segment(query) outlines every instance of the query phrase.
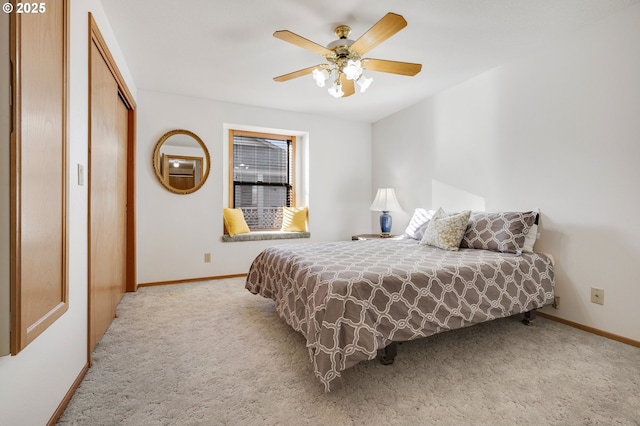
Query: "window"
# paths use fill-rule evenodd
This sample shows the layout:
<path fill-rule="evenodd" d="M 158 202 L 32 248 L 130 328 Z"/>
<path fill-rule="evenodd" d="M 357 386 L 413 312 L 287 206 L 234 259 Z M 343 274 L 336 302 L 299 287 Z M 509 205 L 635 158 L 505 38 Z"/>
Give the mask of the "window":
<path fill-rule="evenodd" d="M 233 208 L 242 208 L 247 224 L 251 230 L 278 229 L 282 226 L 282 206 L 295 207 L 294 167 L 295 151 L 295 136 L 249 132 L 245 131 L 230 130 L 230 195 L 229 205 Z"/>

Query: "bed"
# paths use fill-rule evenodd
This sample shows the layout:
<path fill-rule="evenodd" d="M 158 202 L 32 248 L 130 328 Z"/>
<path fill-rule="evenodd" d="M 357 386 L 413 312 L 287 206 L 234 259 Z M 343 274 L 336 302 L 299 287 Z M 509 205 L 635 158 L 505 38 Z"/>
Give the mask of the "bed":
<path fill-rule="evenodd" d="M 449 251 L 420 244 L 414 239 L 327 242 L 285 245 L 268 248 L 258 255 L 252 264 L 246 282 L 246 290 L 274 300 L 277 313 L 293 328 L 305 337 L 315 373 L 328 392 L 342 387 L 341 372 L 364 360 L 374 359 L 379 351 L 393 343 L 407 341 L 495 319 L 531 311 L 553 302 L 554 292 L 554 277 L 551 256 L 535 253 L 500 253 L 494 251 L 462 248 L 458 251 Z"/>

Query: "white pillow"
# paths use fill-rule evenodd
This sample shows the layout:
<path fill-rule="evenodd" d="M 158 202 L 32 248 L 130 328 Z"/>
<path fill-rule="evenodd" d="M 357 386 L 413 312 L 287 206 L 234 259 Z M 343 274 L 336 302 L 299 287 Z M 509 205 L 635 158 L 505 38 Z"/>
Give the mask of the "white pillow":
<path fill-rule="evenodd" d="M 416 208 L 410 221 L 404 232 L 403 237 L 410 238 L 418 240 L 422 240 L 423 235 L 429 221 L 436 212 L 432 210 L 428 210 L 421 208 Z"/>
<path fill-rule="evenodd" d="M 534 246 L 537 239 L 537 235 L 538 225 L 534 223 L 528 230 L 528 232 L 525 236 L 525 239 L 522 250 L 524 252 L 533 252 L 534 250 Z"/>
<path fill-rule="evenodd" d="M 534 246 L 538 237 L 538 222 L 540 218 L 540 212 L 539 208 L 532 210 L 537 213 L 535 221 L 533 225 L 528 229 L 528 233 L 525 235 L 525 239 L 522 251 L 525 252 L 534 252 Z"/>

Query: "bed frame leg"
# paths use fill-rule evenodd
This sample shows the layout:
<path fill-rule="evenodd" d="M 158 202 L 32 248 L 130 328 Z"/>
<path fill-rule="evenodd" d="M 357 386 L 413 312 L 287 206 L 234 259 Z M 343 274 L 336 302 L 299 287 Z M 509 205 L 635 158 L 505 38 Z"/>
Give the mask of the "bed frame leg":
<path fill-rule="evenodd" d="M 524 313 L 524 317 L 522 321 L 523 324 L 529 326 L 533 325 L 533 321 L 535 318 L 536 314 L 536 310 L 535 309 Z"/>
<path fill-rule="evenodd" d="M 393 342 L 390 344 L 382 350 L 382 355 L 380 359 L 381 364 L 386 365 L 394 364 L 393 363 L 397 354 L 397 342 Z"/>

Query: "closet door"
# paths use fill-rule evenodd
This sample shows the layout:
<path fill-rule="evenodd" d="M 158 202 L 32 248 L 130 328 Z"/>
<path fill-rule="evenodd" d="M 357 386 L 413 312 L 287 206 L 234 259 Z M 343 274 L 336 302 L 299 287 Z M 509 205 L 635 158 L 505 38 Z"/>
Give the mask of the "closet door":
<path fill-rule="evenodd" d="M 126 211 L 127 195 L 127 155 L 128 109 L 120 98 L 118 92 L 118 85 L 98 48 L 92 42 L 90 62 L 91 95 L 89 182 L 90 227 L 89 232 L 90 247 L 89 260 L 89 301 L 90 311 L 89 352 L 93 351 L 112 321 L 116 314 L 116 307 L 125 290 L 126 279 L 127 227 Z"/>
<path fill-rule="evenodd" d="M 66 211 L 66 180 L 67 44 L 68 0 L 50 0 L 42 3 L 47 12 L 26 14 L 12 13 L 10 26 L 13 104 L 13 130 L 11 137 L 11 306 L 12 323 L 11 352 L 16 354 L 41 333 L 67 310 Z"/>

